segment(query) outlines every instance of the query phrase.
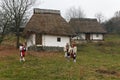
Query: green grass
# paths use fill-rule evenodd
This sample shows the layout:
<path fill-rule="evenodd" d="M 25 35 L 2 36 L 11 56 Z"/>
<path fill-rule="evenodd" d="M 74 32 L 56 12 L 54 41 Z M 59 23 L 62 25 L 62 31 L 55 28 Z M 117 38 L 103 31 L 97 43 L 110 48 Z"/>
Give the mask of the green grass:
<path fill-rule="evenodd" d="M 109 36 L 106 40 L 106 42 L 98 43 L 94 43 L 82 44 L 78 46 L 77 61 L 75 64 L 71 58 L 70 62 L 67 62 L 66 58 L 64 58 L 64 52 L 45 54 L 41 52 L 39 54 L 34 53 L 32 53 L 37 55 L 32 55 L 30 54 L 26 55 L 26 62 L 19 62 L 19 55 L 16 55 L 18 54 L 2 57 L 0 57 L 0 80 L 120 80 L 120 44 L 119 37 L 114 37 L 116 38 L 114 42 L 114 40 L 112 40 L 111 41 Z M 108 72 L 99 72 L 96 70 L 106 71 Z M 113 71 L 117 72 L 115 74 L 109 73 Z M 113 39 L 113 37 L 111 38 Z M 29 53 L 31 53 L 30 51 Z M 116 40 L 117 39 L 119 40 Z M 116 41 L 118 42 L 115 42 Z"/>

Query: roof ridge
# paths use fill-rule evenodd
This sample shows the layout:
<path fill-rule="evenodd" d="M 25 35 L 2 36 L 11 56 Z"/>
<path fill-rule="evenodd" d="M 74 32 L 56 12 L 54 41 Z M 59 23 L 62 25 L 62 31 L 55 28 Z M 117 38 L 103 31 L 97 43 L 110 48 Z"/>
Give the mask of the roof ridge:
<path fill-rule="evenodd" d="M 34 8 L 34 14 L 56 14 L 60 15 L 60 10 L 58 10 L 46 9 Z"/>
<path fill-rule="evenodd" d="M 77 20 L 88 21 L 97 21 L 97 19 L 95 18 L 73 18 L 70 20 Z"/>

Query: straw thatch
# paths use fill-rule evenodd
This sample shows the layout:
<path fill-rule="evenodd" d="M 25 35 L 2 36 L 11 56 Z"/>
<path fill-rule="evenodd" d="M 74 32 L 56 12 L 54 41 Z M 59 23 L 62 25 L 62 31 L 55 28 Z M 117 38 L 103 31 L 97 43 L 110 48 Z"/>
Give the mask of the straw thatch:
<path fill-rule="evenodd" d="M 106 32 L 101 24 L 97 22 L 97 19 L 81 18 L 72 18 L 69 23 L 70 23 L 71 27 L 74 29 L 76 33 L 106 33 Z"/>
<path fill-rule="evenodd" d="M 29 34 L 27 33 L 32 32 L 42 34 L 56 35 L 65 36 L 71 36 L 75 34 L 74 30 L 71 29 L 69 24 L 61 17 L 60 12 L 59 10 L 50 10 L 46 9 L 48 10 L 42 9 L 34 9 L 34 13 L 33 15 L 27 24 L 24 30 L 24 34 Z"/>

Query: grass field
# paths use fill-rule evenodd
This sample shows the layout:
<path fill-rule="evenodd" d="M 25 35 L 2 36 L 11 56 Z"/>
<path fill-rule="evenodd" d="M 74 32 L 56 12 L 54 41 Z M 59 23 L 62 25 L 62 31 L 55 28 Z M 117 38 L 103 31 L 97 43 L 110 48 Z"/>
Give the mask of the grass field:
<path fill-rule="evenodd" d="M 10 53 L 12 55 L 6 55 L 0 56 L 0 76 L 0 80 L 120 80 L 120 36 L 118 35 L 114 35 L 110 36 L 107 36 L 107 39 L 105 39 L 105 42 L 99 43 L 91 43 L 78 45 L 77 61 L 75 64 L 71 58 L 70 62 L 67 62 L 66 58 L 64 58 L 64 52 L 36 52 L 28 51 L 25 58 L 26 58 L 26 61 L 24 62 L 19 62 L 19 51 L 13 49 L 13 52 L 10 52 Z M 0 50 L 0 55 L 3 54 L 1 52 Z M 9 51 L 7 51 L 8 53 L 9 53 Z M 5 51 L 4 52 L 5 54 Z"/>

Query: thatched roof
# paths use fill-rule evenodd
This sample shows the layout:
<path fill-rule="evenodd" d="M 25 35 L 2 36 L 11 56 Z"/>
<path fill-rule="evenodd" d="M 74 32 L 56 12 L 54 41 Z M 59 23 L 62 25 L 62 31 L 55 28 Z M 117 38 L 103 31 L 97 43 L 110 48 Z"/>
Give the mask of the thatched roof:
<path fill-rule="evenodd" d="M 101 24 L 97 22 L 97 19 L 81 18 L 72 18 L 69 23 L 70 23 L 71 27 L 74 29 L 76 33 L 106 33 L 106 32 Z"/>
<path fill-rule="evenodd" d="M 33 15 L 27 24 L 24 30 L 24 33 L 27 34 L 30 32 L 38 33 L 42 34 L 57 35 L 66 36 L 70 36 L 75 34 L 74 30 L 71 29 L 69 24 L 61 17 L 60 12 L 59 10 L 50 10 L 46 9 L 48 10 L 44 9 L 34 9 L 34 13 Z"/>

